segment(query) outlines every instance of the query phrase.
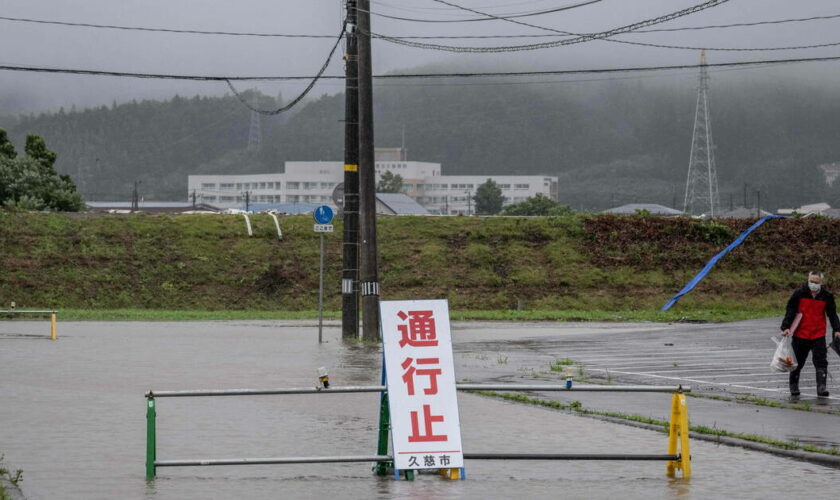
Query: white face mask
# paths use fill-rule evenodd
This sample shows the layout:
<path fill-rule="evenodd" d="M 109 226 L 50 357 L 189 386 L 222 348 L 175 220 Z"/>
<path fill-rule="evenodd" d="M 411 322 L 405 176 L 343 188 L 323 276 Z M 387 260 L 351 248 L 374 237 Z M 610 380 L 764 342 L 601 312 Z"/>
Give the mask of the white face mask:
<path fill-rule="evenodd" d="M 821 285 L 816 283 L 809 282 L 808 285 L 809 289 L 813 292 L 817 292 L 821 289 Z"/>

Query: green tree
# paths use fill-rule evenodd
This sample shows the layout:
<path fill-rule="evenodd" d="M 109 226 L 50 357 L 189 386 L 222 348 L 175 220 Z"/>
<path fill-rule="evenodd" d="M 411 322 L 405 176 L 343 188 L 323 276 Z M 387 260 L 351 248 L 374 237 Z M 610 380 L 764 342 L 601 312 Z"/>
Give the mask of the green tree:
<path fill-rule="evenodd" d="M 0 200 L 0 206 L 17 209 L 34 210 L 79 211 L 85 206 L 81 197 L 76 191 L 76 186 L 68 175 L 58 175 L 53 166 L 57 155 L 47 148 L 42 138 L 34 135 L 27 136 L 26 145 L 27 156 L 17 157 L 13 147 L 9 148 L 10 144 L 5 138 L 5 131 L 0 130 Z"/>
<path fill-rule="evenodd" d="M 496 215 L 501 211 L 504 201 L 501 188 L 491 179 L 487 179 L 485 183 L 479 185 L 473 198 L 476 209 L 476 214 L 481 215 Z"/>
<path fill-rule="evenodd" d="M 53 169 L 57 157 L 56 153 L 48 149 L 47 148 L 44 139 L 39 136 L 32 134 L 28 134 L 26 138 L 25 148 L 25 152 L 27 156 L 37 161 L 47 169 Z"/>
<path fill-rule="evenodd" d="M 383 193 L 400 193 L 403 185 L 403 179 L 401 175 L 393 173 L 389 171 L 386 171 L 381 174 L 380 180 L 377 184 L 376 188 L 376 192 Z"/>
<path fill-rule="evenodd" d="M 568 205 L 562 205 L 555 201 L 540 193 L 534 196 L 527 198 L 525 201 L 507 206 L 503 211 L 503 215 L 520 216 L 554 216 L 567 215 L 573 213 Z"/>
<path fill-rule="evenodd" d="M 14 159 L 17 155 L 13 145 L 8 138 L 6 130 L 0 129 L 0 158 Z"/>

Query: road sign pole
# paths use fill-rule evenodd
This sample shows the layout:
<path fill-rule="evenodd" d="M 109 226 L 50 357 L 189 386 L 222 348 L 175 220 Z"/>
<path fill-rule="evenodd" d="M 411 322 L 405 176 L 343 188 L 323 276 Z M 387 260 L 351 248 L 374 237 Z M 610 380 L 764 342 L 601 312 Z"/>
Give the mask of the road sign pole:
<path fill-rule="evenodd" d="M 323 313 L 324 266 L 324 233 L 320 233 L 320 256 L 319 279 L 319 300 L 318 323 L 318 338 L 319 344 L 322 343 Z"/>

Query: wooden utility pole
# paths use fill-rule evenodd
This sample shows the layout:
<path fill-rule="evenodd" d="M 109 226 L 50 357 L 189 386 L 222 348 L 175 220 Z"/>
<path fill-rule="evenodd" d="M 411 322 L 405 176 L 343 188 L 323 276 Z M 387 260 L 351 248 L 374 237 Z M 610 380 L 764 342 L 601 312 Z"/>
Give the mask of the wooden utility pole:
<path fill-rule="evenodd" d="M 347 0 L 347 14 L 345 68 L 345 132 L 343 216 L 344 225 L 343 242 L 342 307 L 342 337 L 346 339 L 358 339 L 359 335 L 359 171 L 359 112 L 358 89 L 358 51 L 356 33 L 356 0 Z"/>
<path fill-rule="evenodd" d="M 358 75 L 359 121 L 359 161 L 361 250 L 360 285 L 363 320 L 362 339 L 368 341 L 379 341 L 379 319 L 378 304 L 380 292 L 377 265 L 377 246 L 375 172 L 372 88 L 372 72 L 370 12 L 370 0 L 358 0 L 357 7 Z"/>

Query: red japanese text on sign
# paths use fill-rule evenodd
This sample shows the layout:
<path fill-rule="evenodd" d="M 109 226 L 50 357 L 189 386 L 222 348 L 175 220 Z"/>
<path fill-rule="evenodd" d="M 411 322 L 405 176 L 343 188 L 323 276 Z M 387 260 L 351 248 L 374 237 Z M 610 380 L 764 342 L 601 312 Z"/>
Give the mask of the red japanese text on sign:
<path fill-rule="evenodd" d="M 408 437 L 408 442 L 429 442 L 448 441 L 448 437 L 446 434 L 438 435 L 433 435 L 433 424 L 437 422 L 444 422 L 445 418 L 443 415 L 431 415 L 431 405 L 425 404 L 423 407 L 423 419 L 424 425 L 422 430 L 424 434 L 421 434 L 418 411 L 410 411 L 411 433 Z"/>
<path fill-rule="evenodd" d="M 420 376 L 425 376 L 429 378 L 429 386 L 424 389 L 424 394 L 429 395 L 438 394 L 437 377 L 443 373 L 439 367 L 435 368 L 419 368 L 420 365 L 439 365 L 439 358 L 421 358 L 415 359 L 407 357 L 401 365 L 405 371 L 402 377 L 403 382 L 406 384 L 408 395 L 415 395 L 415 388 L 414 379 L 415 375 Z M 412 366 L 414 361 L 419 367 Z"/>
<path fill-rule="evenodd" d="M 408 324 L 402 324 L 397 327 L 402 336 L 399 342 L 400 347 L 404 347 L 408 345 L 416 347 L 434 347 L 438 346 L 436 330 L 435 319 L 431 310 L 425 310 L 421 311 L 409 311 L 407 315 L 404 311 L 398 311 L 397 316 L 404 321 L 408 320 Z"/>

